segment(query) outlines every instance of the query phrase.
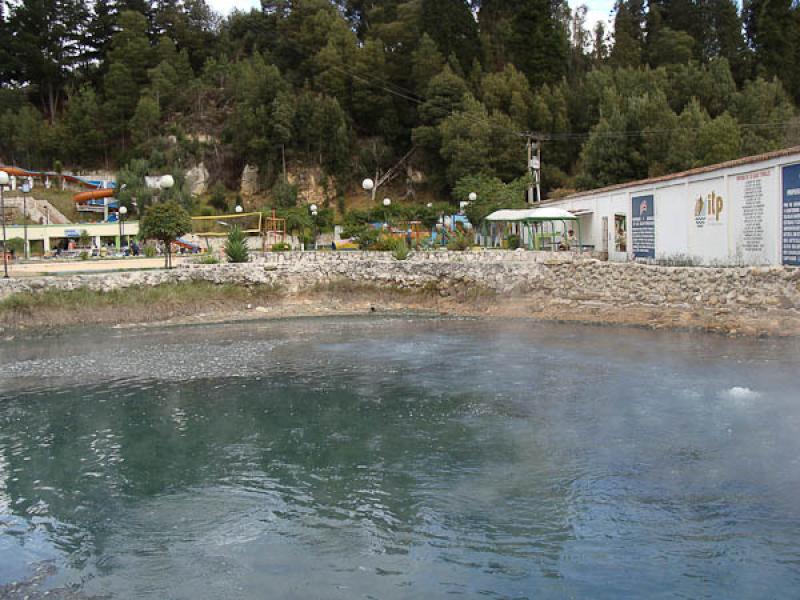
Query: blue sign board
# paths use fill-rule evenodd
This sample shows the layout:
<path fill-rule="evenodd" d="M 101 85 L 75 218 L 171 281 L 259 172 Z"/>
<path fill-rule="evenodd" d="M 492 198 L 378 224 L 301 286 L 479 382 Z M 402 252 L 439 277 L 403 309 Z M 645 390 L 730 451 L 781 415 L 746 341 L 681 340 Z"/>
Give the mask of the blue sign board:
<path fill-rule="evenodd" d="M 800 266 L 800 164 L 783 167 L 782 237 L 782 249 L 783 265 Z"/>
<path fill-rule="evenodd" d="M 80 237 L 80 233 L 78 230 L 70 229 L 66 229 L 65 232 L 65 236 L 69 238 L 78 238 Z"/>
<path fill-rule="evenodd" d="M 632 244 L 632 249 L 634 258 L 655 258 L 655 230 L 654 195 L 632 196 L 632 220 L 631 224 Z"/>

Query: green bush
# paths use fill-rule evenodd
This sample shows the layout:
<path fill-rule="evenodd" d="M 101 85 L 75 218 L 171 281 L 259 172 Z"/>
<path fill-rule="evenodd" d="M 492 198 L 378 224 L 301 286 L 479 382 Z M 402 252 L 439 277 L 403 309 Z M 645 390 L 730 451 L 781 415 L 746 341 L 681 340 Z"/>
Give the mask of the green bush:
<path fill-rule="evenodd" d="M 298 191 L 297 186 L 289 183 L 282 179 L 276 182 L 271 191 L 272 199 L 273 197 L 274 206 L 282 208 L 288 208 L 295 207 L 297 203 Z"/>
<path fill-rule="evenodd" d="M 88 260 L 89 258 L 89 253 L 86 251 L 82 251 L 81 253 L 80 251 L 79 258 L 82 260 Z"/>
<path fill-rule="evenodd" d="M 249 249 L 247 243 L 247 238 L 243 231 L 237 226 L 233 226 L 228 234 L 225 251 L 229 263 L 245 263 L 250 260 Z"/>
<path fill-rule="evenodd" d="M 507 237 L 507 245 L 508 249 L 515 250 L 520 247 L 520 238 L 517 234 L 512 234 Z"/>
<path fill-rule="evenodd" d="M 470 249 L 472 245 L 472 236 L 468 232 L 456 231 L 452 236 L 447 245 L 448 250 L 455 251 L 465 251 Z"/>
<path fill-rule="evenodd" d="M 22 256 L 24 252 L 24 239 L 17 237 L 8 239 L 6 248 L 16 256 Z"/>
<path fill-rule="evenodd" d="M 397 240 L 395 247 L 392 251 L 393 258 L 399 261 L 403 261 L 407 259 L 411 251 L 403 240 Z"/>
<path fill-rule="evenodd" d="M 219 259 L 213 254 L 207 253 L 200 258 L 198 262 L 200 264 L 219 264 Z"/>
<path fill-rule="evenodd" d="M 150 258 L 154 258 L 157 254 L 156 248 L 154 246 L 150 245 L 145 245 L 143 250 L 144 254 L 145 257 Z"/>
<path fill-rule="evenodd" d="M 290 251 L 292 248 L 290 244 L 283 242 L 279 243 L 271 245 L 271 252 L 283 252 Z"/>

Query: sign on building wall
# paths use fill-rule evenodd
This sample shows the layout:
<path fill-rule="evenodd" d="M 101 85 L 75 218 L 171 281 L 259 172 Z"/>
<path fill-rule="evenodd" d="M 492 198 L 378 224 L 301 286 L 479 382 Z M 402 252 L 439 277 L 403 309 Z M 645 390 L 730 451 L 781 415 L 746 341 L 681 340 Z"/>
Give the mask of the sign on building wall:
<path fill-rule="evenodd" d="M 701 258 L 706 262 L 729 262 L 728 235 L 728 225 L 730 209 L 730 204 L 726 191 L 725 180 L 722 176 L 714 179 L 693 183 L 689 186 L 690 212 L 687 216 L 689 220 L 689 256 Z"/>
<path fill-rule="evenodd" d="M 800 266 L 800 164 L 783 167 L 783 197 L 782 208 L 783 212 L 782 223 L 782 253 L 784 265 Z"/>
<path fill-rule="evenodd" d="M 632 250 L 634 258 L 655 258 L 655 226 L 654 195 L 632 196 L 632 220 L 631 224 L 632 244 Z"/>
<path fill-rule="evenodd" d="M 773 167 L 729 176 L 729 185 L 731 200 L 731 209 L 733 217 L 733 249 L 735 262 L 752 265 L 778 263 L 778 254 L 777 231 L 778 213 L 776 171 Z"/>

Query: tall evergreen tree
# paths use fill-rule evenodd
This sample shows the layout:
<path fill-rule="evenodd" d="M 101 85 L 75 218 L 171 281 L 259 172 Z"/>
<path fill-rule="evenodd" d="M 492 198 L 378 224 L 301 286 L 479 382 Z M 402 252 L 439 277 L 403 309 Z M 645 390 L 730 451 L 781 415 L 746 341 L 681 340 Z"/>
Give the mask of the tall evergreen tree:
<path fill-rule="evenodd" d="M 7 29 L 10 34 L 9 47 L 15 56 L 16 71 L 15 76 L 19 83 L 28 83 L 36 86 L 42 106 L 51 122 L 55 120 L 60 108 L 63 91 L 74 71 L 85 60 L 84 34 L 89 14 L 85 3 L 81 0 L 29 0 L 11 6 Z"/>
<path fill-rule="evenodd" d="M 610 63 L 616 67 L 636 67 L 642 64 L 644 44 L 644 30 L 646 17 L 643 0 L 618 0 L 615 10 L 614 27 L 614 43 L 610 56 Z"/>
<path fill-rule="evenodd" d="M 745 25 L 749 43 L 754 51 L 754 60 L 756 73 L 766 78 L 778 76 L 795 99 L 800 98 L 800 75 L 793 62 L 800 51 L 800 29 L 792 0 L 747 0 L 744 4 Z"/>
<path fill-rule="evenodd" d="M 480 43 L 477 23 L 469 6 L 465 0 L 421 0 L 420 15 L 420 31 L 430 36 L 436 44 L 439 50 L 446 56 L 455 54 L 463 72 L 470 69 L 474 60 L 480 56 Z"/>
<path fill-rule="evenodd" d="M 533 84 L 555 81 L 566 73 L 569 44 L 567 13 L 565 5 L 557 0 L 484 0 L 481 5 L 479 15 L 487 64 L 494 70 L 498 70 L 508 63 L 513 63 Z"/>

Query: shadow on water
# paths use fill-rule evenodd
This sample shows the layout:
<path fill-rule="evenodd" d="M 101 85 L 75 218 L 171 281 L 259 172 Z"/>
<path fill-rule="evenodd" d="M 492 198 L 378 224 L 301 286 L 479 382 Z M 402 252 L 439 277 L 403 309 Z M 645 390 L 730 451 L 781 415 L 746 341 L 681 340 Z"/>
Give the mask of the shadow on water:
<path fill-rule="evenodd" d="M 190 598 L 257 597 L 267 588 L 278 598 L 433 597 L 457 594 L 497 597 L 755 597 L 789 591 L 800 585 L 800 435 L 796 385 L 797 342 L 782 340 L 731 340 L 710 336 L 521 323 L 387 318 L 308 320 L 131 332 L 95 331 L 84 336 L 17 341 L 0 348 L 0 468 L 0 585 L 29 577 L 38 564 L 52 560 L 59 568 L 46 585 L 93 595 Z"/>

